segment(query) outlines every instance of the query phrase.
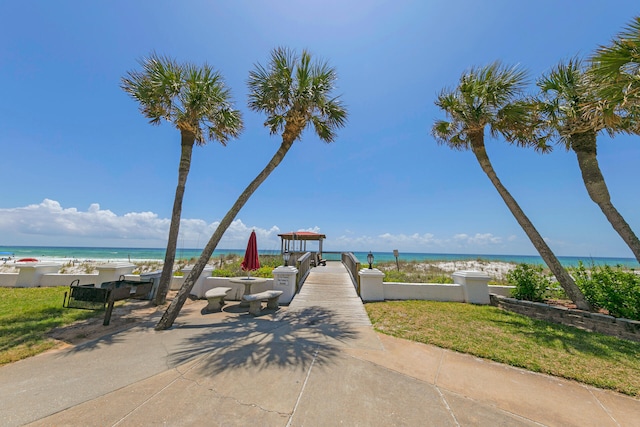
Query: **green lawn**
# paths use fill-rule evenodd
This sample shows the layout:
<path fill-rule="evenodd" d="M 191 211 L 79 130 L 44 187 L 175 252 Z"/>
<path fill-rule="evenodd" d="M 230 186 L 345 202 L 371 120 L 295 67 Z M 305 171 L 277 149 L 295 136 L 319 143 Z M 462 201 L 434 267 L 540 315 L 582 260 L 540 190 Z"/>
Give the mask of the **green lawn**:
<path fill-rule="evenodd" d="M 610 389 L 636 397 L 640 396 L 640 343 L 623 340 L 600 334 L 583 331 L 579 329 L 536 320 L 490 306 L 481 306 L 469 304 L 426 301 L 396 301 L 366 304 L 367 311 L 376 330 L 397 337 L 434 345 L 534 371 L 575 380 L 601 388 Z"/>
<path fill-rule="evenodd" d="M 0 365 L 19 360 L 42 352 L 55 346 L 57 342 L 46 337 L 46 333 L 56 327 L 71 323 L 77 320 L 95 316 L 95 312 L 86 310 L 68 309 L 62 307 L 64 294 L 68 287 L 54 287 L 52 288 L 0 288 Z"/>

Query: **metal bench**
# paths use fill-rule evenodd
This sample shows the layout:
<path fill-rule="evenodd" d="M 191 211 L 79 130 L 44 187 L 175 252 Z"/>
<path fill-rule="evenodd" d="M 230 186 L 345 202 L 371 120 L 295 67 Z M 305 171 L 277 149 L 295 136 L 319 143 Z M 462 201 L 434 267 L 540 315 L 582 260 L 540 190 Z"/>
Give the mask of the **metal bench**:
<path fill-rule="evenodd" d="M 99 288 L 93 284 L 79 285 L 78 278 L 71 283 L 69 291 L 64 294 L 63 307 L 68 308 L 72 308 L 94 310 L 103 310 L 106 308 L 103 325 L 109 325 L 111 316 L 115 302 L 132 298 L 147 299 L 153 285 L 153 281 L 136 281 L 126 280 L 121 276 L 120 281 L 104 282 Z"/>
<path fill-rule="evenodd" d="M 224 299 L 232 288 L 226 287 L 215 287 L 205 292 L 205 297 L 208 301 L 208 305 L 205 307 L 205 311 L 209 312 L 220 311 L 225 303 Z"/>
<path fill-rule="evenodd" d="M 249 313 L 255 316 L 259 315 L 261 310 L 261 303 L 266 300 L 267 304 L 267 309 L 276 309 L 279 307 L 278 300 L 281 295 L 282 295 L 283 291 L 273 290 L 268 290 L 263 292 L 255 294 L 244 295 L 242 298 L 249 303 Z"/>

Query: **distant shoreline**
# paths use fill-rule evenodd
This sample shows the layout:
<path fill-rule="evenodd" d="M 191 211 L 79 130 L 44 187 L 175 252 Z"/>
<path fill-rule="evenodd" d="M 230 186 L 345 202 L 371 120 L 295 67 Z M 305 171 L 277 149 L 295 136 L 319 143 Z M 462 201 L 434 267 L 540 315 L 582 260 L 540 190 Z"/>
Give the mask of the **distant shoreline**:
<path fill-rule="evenodd" d="M 60 247 L 38 246 L 0 246 L 0 253 L 9 253 L 13 259 L 28 258 L 34 258 L 52 261 L 53 259 L 101 262 L 114 261 L 163 261 L 165 248 L 127 248 L 105 247 Z M 537 264 L 545 264 L 539 256 L 523 255 L 473 254 L 421 253 L 407 253 L 399 252 L 399 261 L 432 262 L 476 261 Z M 633 258 L 628 258 L 576 256 L 558 256 L 559 260 L 563 266 L 570 267 L 577 266 L 580 260 L 587 265 L 595 264 L 622 265 L 629 268 L 640 268 L 640 264 Z M 202 249 L 190 249 L 179 248 L 176 252 L 177 259 L 184 259 L 199 258 Z M 392 252 L 372 252 L 375 258 L 375 262 L 396 262 Z M 245 249 L 219 249 L 214 252 L 212 258 L 233 254 L 243 256 Z M 367 252 L 354 251 L 354 254 L 362 264 L 366 263 Z M 325 259 L 339 259 L 338 253 L 325 250 Z M 260 250 L 260 255 L 279 255 L 279 250 Z"/>

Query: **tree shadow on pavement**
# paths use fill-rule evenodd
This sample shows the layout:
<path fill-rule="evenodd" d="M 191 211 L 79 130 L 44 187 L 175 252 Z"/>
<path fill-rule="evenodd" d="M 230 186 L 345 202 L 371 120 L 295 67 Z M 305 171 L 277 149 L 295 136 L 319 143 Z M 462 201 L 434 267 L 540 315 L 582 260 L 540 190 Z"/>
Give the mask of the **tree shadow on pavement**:
<path fill-rule="evenodd" d="M 276 316 L 274 320 L 254 318 L 249 315 L 227 319 L 219 324 L 200 326 L 204 329 L 202 333 L 190 336 L 177 352 L 170 354 L 170 365 L 179 365 L 204 355 L 201 367 L 208 372 L 215 374 L 230 368 L 263 368 L 272 366 L 283 367 L 294 366 L 304 369 L 312 363 L 325 363 L 337 354 L 340 342 L 356 338 L 359 332 L 345 322 L 337 320 L 333 312 L 321 307 L 311 307 L 301 311 L 289 312 Z M 188 325 L 184 327 L 199 327 Z"/>

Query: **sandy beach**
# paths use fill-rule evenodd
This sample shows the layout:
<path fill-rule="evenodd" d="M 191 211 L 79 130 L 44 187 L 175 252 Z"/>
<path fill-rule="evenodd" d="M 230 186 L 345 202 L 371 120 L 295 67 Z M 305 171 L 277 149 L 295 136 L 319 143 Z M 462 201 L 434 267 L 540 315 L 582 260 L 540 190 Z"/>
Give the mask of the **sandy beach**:
<path fill-rule="evenodd" d="M 84 274 L 97 272 L 96 266 L 109 262 L 130 262 L 136 265 L 135 273 L 144 273 L 162 269 L 163 262 L 159 260 L 133 260 L 123 259 L 101 260 L 79 259 L 47 257 L 40 257 L 37 261 L 47 263 L 55 263 L 60 265 L 60 273 L 69 274 Z M 505 279 L 508 272 L 515 268 L 516 264 L 507 262 L 474 260 L 464 261 L 447 261 L 415 262 L 414 267 L 419 270 L 427 271 L 431 269 L 437 269 L 447 273 L 463 270 L 483 271 L 494 279 L 501 280 Z M 23 263 L 18 263 L 16 259 L 0 262 L 0 273 L 19 273 L 19 266 Z M 382 269 L 395 269 L 395 263 L 385 263 Z M 174 270 L 178 270 L 187 265 L 182 261 L 174 265 Z M 213 259 L 208 264 L 219 267 L 220 259 Z"/>

